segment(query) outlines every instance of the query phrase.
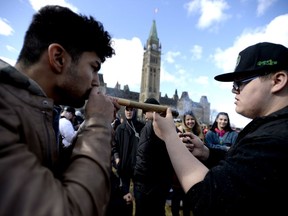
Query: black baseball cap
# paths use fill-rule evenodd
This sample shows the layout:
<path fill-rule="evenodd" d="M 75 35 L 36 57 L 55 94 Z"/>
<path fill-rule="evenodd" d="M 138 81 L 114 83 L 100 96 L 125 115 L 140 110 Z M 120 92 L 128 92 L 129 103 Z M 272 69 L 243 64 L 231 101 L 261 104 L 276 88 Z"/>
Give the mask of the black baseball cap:
<path fill-rule="evenodd" d="M 149 104 L 161 105 L 160 104 L 155 98 L 147 98 L 144 102 L 144 103 Z M 143 109 L 143 114 L 146 114 L 146 112 L 150 111 L 148 110 Z"/>
<path fill-rule="evenodd" d="M 160 105 L 160 103 L 154 98 L 149 98 L 147 99 L 146 99 L 144 103 L 153 104 Z"/>
<path fill-rule="evenodd" d="M 248 47 L 240 52 L 238 56 L 236 66 L 234 72 L 227 73 L 218 75 L 214 77 L 215 80 L 225 82 L 238 81 L 259 75 L 263 75 L 272 72 L 276 72 L 282 70 L 288 70 L 288 48 L 282 45 L 268 42 L 262 42 Z"/>

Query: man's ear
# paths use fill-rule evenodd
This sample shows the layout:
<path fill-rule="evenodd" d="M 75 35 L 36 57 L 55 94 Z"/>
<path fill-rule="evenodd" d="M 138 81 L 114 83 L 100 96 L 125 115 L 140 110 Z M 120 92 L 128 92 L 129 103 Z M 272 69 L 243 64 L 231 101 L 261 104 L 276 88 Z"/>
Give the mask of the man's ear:
<path fill-rule="evenodd" d="M 274 83 L 274 85 L 272 89 L 273 92 L 277 92 L 280 91 L 287 86 L 288 82 L 288 74 L 284 71 L 278 71 L 280 72 L 275 73 L 272 78 Z"/>
<path fill-rule="evenodd" d="M 48 48 L 48 56 L 50 65 L 54 72 L 59 73 L 61 73 L 64 66 L 63 66 L 65 62 L 65 57 L 66 52 L 64 48 L 60 45 L 56 43 L 52 43 L 54 44 L 50 44 Z"/>

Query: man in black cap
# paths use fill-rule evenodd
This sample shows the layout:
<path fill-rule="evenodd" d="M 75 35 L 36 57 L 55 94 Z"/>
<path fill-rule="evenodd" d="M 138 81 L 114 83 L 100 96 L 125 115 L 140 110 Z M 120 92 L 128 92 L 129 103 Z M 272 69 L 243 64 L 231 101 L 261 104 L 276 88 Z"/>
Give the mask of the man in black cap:
<path fill-rule="evenodd" d="M 134 192 L 136 207 L 136 216 L 165 216 L 165 203 L 172 185 L 173 168 L 169 158 L 165 144 L 154 132 L 152 123 L 153 117 L 153 111 L 143 111 L 146 121 L 144 128 L 142 129 L 137 151 L 136 156 L 136 163 L 134 171 Z M 159 105 L 159 102 L 154 98 L 149 98 L 143 103 L 155 104 Z M 176 132 L 176 127 L 173 128 Z"/>
<path fill-rule="evenodd" d="M 117 173 L 121 181 L 121 190 L 123 194 L 123 198 L 127 204 L 127 212 L 129 212 L 124 215 L 133 215 L 133 199 L 134 199 L 132 190 L 131 185 L 131 181 L 133 184 L 133 174 L 135 165 L 137 148 L 142 128 L 144 127 L 144 123 L 137 119 L 137 110 L 134 108 L 126 105 L 125 110 L 125 117 L 123 122 L 116 128 L 112 148 L 112 156 L 115 164 L 117 168 Z"/>
<path fill-rule="evenodd" d="M 288 192 L 287 176 L 286 172 L 288 161 L 288 49 L 282 45 L 264 42 L 256 44 L 245 49 L 239 53 L 237 64 L 234 72 L 215 76 L 216 81 L 233 82 L 233 87 L 232 91 L 235 95 L 236 112 L 248 118 L 253 119 L 239 134 L 236 142 L 225 155 L 221 156 L 221 152 L 205 147 L 202 141 L 191 134 L 181 140 L 187 142 L 188 140 L 194 144 L 192 155 L 184 145 L 176 145 L 181 142 L 175 131 L 173 119 L 169 108 L 166 117 L 154 113 L 154 129 L 156 134 L 164 140 L 175 171 L 188 198 L 194 216 L 218 215 L 227 216 L 259 215 L 263 216 L 282 215 L 287 211 L 287 202 L 285 198 Z"/>

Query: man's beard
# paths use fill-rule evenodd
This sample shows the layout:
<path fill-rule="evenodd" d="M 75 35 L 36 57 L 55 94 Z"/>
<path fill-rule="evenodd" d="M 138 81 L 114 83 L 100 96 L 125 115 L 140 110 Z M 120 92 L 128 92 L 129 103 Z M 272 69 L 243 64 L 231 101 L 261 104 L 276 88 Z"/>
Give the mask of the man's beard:
<path fill-rule="evenodd" d="M 58 93 L 62 95 L 61 98 L 63 99 L 60 105 L 71 106 L 75 108 L 81 108 L 85 105 L 87 100 L 88 100 L 91 90 L 92 89 L 90 89 L 86 91 L 85 94 L 80 97 L 70 96 L 72 95 L 66 92 Z"/>

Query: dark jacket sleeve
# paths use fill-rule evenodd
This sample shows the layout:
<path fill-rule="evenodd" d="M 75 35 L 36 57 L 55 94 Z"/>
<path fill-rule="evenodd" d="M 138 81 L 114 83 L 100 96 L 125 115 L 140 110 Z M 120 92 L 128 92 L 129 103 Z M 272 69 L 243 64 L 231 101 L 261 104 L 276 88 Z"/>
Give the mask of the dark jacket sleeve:
<path fill-rule="evenodd" d="M 209 168 L 210 168 L 218 164 L 220 161 L 221 160 L 225 159 L 225 157 L 227 153 L 227 151 L 221 149 L 217 149 L 209 148 L 210 153 L 209 154 L 209 158 L 205 161 L 201 161 Z"/>

